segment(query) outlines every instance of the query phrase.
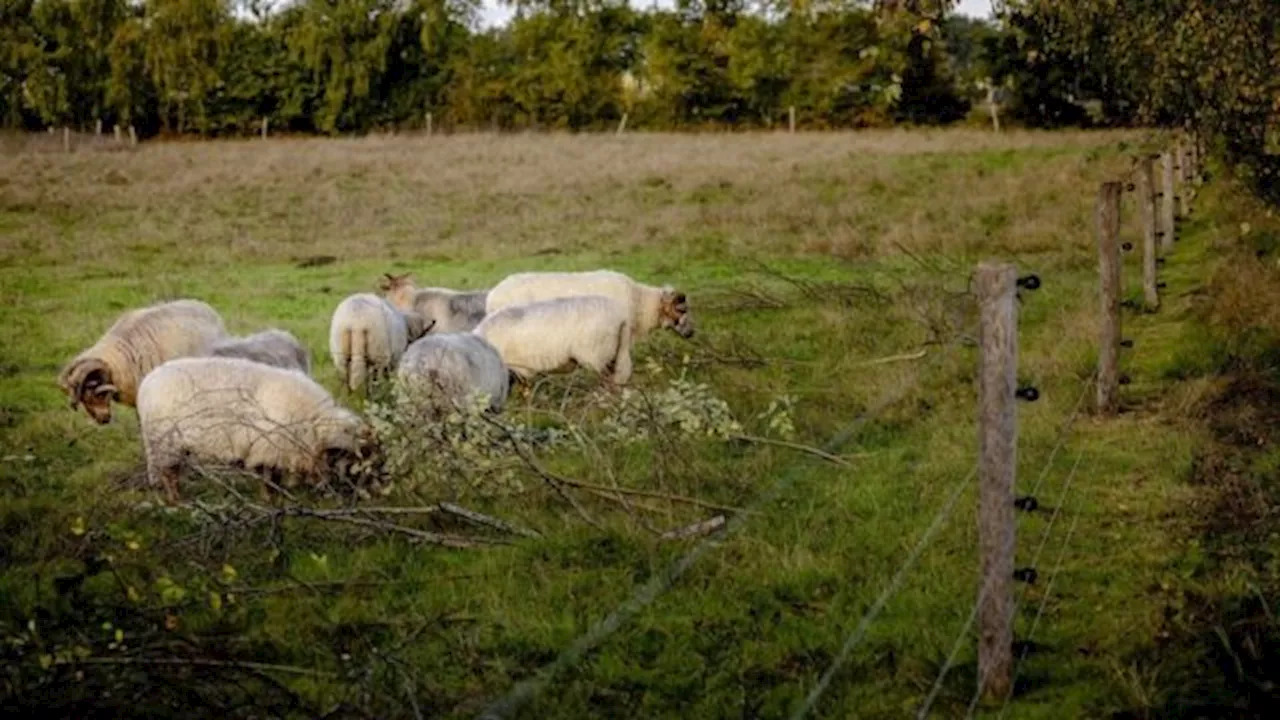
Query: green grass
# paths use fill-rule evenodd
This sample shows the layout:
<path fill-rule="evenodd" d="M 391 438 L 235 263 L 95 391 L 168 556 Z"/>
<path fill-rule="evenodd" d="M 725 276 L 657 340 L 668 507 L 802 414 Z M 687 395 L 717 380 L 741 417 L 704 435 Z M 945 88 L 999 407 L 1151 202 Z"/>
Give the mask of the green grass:
<path fill-rule="evenodd" d="M 198 297 L 214 305 L 237 333 L 280 325 L 311 347 L 318 380 L 337 387 L 325 350 L 329 312 L 348 293 L 371 290 L 381 272 L 413 271 L 423 284 L 483 288 L 518 270 L 612 267 L 652 282 L 672 282 L 689 291 L 701 334 L 692 344 L 661 334 L 639 345 L 640 388 L 659 389 L 678 372 L 713 387 L 752 434 L 770 434 L 752 418 L 782 394 L 796 397 L 794 441 L 819 447 L 884 398 L 894 400 L 837 448 L 849 468 L 780 447 L 681 438 L 599 458 L 550 454 L 541 460 L 570 476 L 752 507 L 780 481 L 783 488 L 658 597 L 535 695 L 522 717 L 783 717 L 799 706 L 959 483 L 957 507 L 816 706 L 819 717 L 904 717 L 926 697 L 975 601 L 977 570 L 975 382 L 976 313 L 965 288 L 979 260 L 1010 259 L 1045 282 L 1021 302 L 1019 380 L 1039 387 L 1041 400 L 1019 406 L 1019 494 L 1041 481 L 1040 503 L 1062 508 L 1037 564 L 1041 581 L 1018 589 L 1017 637 L 1026 639 L 1059 562 L 1009 716 L 1023 718 L 1097 716 L 1150 705 L 1159 692 L 1132 659 L 1155 645 L 1169 600 L 1186 570 L 1186 481 L 1204 429 L 1180 415 L 1176 391 L 1220 364 L 1181 294 L 1201 283 L 1210 222 L 1196 218 L 1164 271 L 1170 299 L 1161 314 L 1131 319 L 1129 411 L 1112 420 L 1092 417 L 1090 393 L 1064 447 L 1045 465 L 1093 367 L 1097 277 L 1091 211 L 1097 185 L 1125 168 L 1124 134 L 936 133 L 803 136 L 470 139 L 241 143 L 142 148 L 136 155 L 27 155 L 1 160 L 0 319 L 0 530 L 0 630 L 15 638 L 32 617 L 53 627 L 46 642 L 87 646 L 94 657 L 114 657 L 106 618 L 171 654 L 212 646 L 234 657 L 338 673 L 339 678 L 280 675 L 307 707 L 347 703 L 383 715 L 472 716 L 540 669 L 697 543 L 658 540 L 643 524 L 670 529 L 713 514 L 667 504 L 633 517 L 615 503 L 580 495 L 597 528 L 535 479 L 522 497 L 476 501 L 475 508 L 542 529 L 543 538 L 483 550 L 450 550 L 296 521 L 277 537 L 232 537 L 197 548 L 179 545 L 191 525 L 133 509 L 151 494 L 118 484 L 140 468 L 137 417 L 128 409 L 104 429 L 68 410 L 53 381 L 58 369 L 125 309 L 164 298 Z M 933 708 L 937 717 L 961 716 L 974 686 L 976 638 L 968 636 Z M 43 678 L 70 679 L 68 665 L 44 669 L 32 644 L 9 651 L 29 703 Z M 109 553 L 122 581 L 105 572 L 88 579 L 79 595 L 58 595 L 54 578 L 81 570 L 92 553 Z M 1052 512 L 1018 517 L 1018 566 L 1030 565 Z M 826 296 L 809 297 L 765 268 L 788 277 L 829 284 Z M 182 601 L 160 598 L 154 582 L 167 575 L 188 591 Z M 549 400 L 509 407 L 510 418 L 532 418 Z M 330 253 L 337 263 L 299 269 L 297 259 Z M 779 308 L 745 302 L 744 290 L 778 299 Z M 1136 241 L 1136 218 L 1126 195 L 1125 234 Z M 924 358 L 867 365 L 926 347 Z M 128 185 L 96 183 L 114 169 Z"/>

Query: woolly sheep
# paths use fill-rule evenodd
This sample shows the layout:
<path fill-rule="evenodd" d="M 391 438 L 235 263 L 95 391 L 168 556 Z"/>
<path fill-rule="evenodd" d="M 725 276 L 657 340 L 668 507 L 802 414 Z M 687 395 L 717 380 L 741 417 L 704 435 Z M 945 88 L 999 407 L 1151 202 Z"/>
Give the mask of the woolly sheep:
<path fill-rule="evenodd" d="M 622 304 L 629 312 L 634 339 L 639 339 L 658 327 L 669 328 L 682 337 L 689 338 L 694 334 L 693 318 L 689 311 L 686 295 L 670 286 L 655 287 L 640 283 L 621 273 L 609 270 L 597 270 L 586 272 L 527 272 L 510 275 L 489 291 L 486 308 L 490 314 L 507 307 L 556 298 L 589 295 L 604 296 Z"/>
<path fill-rule="evenodd" d="M 498 351 L 485 338 L 469 333 L 432 333 L 411 344 L 400 361 L 397 373 L 398 388 L 404 399 L 416 401 L 435 395 L 460 404 L 473 394 L 485 394 L 489 396 L 489 409 L 494 412 L 500 411 L 506 400 L 509 388 L 509 373 Z"/>
<path fill-rule="evenodd" d="M 570 371 L 578 365 L 583 365 L 603 375 L 616 385 L 626 384 L 632 373 L 630 350 L 632 342 L 631 320 L 625 307 L 612 299 L 601 296 L 578 296 L 510 306 L 488 315 L 473 332 L 484 338 L 496 348 L 505 364 L 518 379 L 525 381 L 537 374 Z"/>
<path fill-rule="evenodd" d="M 395 368 L 408 345 L 426 333 L 431 327 L 422 315 L 415 312 L 402 312 L 383 299 L 371 293 L 362 293 L 348 297 L 339 304 L 332 317 L 329 340 L 330 354 L 345 386 L 354 391 L 364 388 L 370 373 L 389 372 Z"/>
<path fill-rule="evenodd" d="M 399 310 L 416 312 L 422 315 L 429 321 L 436 321 L 432 332 L 443 333 L 465 332 L 474 329 L 486 314 L 487 290 L 461 291 L 435 287 L 417 289 L 410 274 L 397 275 L 385 274 L 378 285 L 388 301 Z"/>
<path fill-rule="evenodd" d="M 111 401 L 131 406 L 135 405 L 139 384 L 154 368 L 171 359 L 206 354 L 216 342 L 227 336 L 222 319 L 212 307 L 198 300 L 183 299 L 132 310 L 121 315 L 96 344 L 80 353 L 60 371 L 58 383 L 70 398 L 70 406 L 73 410 L 82 404 L 91 418 L 101 425 L 112 420 Z"/>
<path fill-rule="evenodd" d="M 163 489 L 169 502 L 177 501 L 177 481 L 187 458 L 244 467 L 259 472 L 284 473 L 314 477 L 326 471 L 349 467 L 352 461 L 366 455 L 372 446 L 372 431 L 359 416 L 338 405 L 324 388 L 300 371 L 275 367 L 240 358 L 216 357 L 172 359 L 146 376 L 139 389 L 137 403 L 149 482 Z"/>
<path fill-rule="evenodd" d="M 209 354 L 215 357 L 236 357 L 286 369 L 296 369 L 310 374 L 310 353 L 290 332 L 278 329 L 269 329 L 243 338 L 228 338 L 215 344 Z"/>

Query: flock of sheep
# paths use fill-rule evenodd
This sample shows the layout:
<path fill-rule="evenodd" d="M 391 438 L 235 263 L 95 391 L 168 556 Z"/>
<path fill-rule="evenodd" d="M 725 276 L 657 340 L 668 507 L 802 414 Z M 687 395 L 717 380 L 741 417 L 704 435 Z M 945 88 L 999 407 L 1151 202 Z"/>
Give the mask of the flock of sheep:
<path fill-rule="evenodd" d="M 181 469 L 193 459 L 236 466 L 278 479 L 315 478 L 350 468 L 376 451 L 376 439 L 368 422 L 342 406 L 312 377 L 308 350 L 292 334 L 275 328 L 242 338 L 229 336 L 218 312 L 203 302 L 186 299 L 126 311 L 94 345 L 80 353 L 62 369 L 58 381 L 74 409 L 81 407 L 100 425 L 111 421 L 113 402 L 137 407 L 149 481 L 175 503 Z M 382 295 L 362 292 L 343 299 L 331 316 L 329 353 L 346 388 L 360 392 L 372 378 L 394 375 L 398 396 L 438 407 L 440 403 L 461 403 L 479 393 L 488 397 L 490 411 L 501 411 L 513 382 L 526 383 L 535 376 L 585 366 L 602 375 L 607 383 L 623 385 L 631 378 L 631 343 L 657 328 L 669 328 L 686 339 L 694 333 L 686 295 L 669 286 L 649 286 L 612 270 L 587 272 L 533 272 L 512 274 L 490 290 L 467 292 L 415 286 L 411 275 L 385 275 L 379 285 Z"/>

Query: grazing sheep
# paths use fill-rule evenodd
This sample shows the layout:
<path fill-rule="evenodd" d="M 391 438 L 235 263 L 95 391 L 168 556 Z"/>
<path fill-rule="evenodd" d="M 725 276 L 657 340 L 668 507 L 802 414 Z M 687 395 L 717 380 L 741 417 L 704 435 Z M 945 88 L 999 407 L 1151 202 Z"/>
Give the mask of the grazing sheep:
<path fill-rule="evenodd" d="M 582 364 L 603 375 L 615 385 L 625 384 L 633 373 L 630 352 L 632 340 L 631 320 L 625 307 L 612 299 L 600 296 L 577 296 L 509 306 L 487 316 L 473 332 L 486 340 L 496 348 L 505 364 L 519 380 L 526 381 L 536 374 L 570 371 Z"/>
<path fill-rule="evenodd" d="M 593 295 L 608 297 L 620 303 L 629 311 L 634 339 L 639 339 L 658 327 L 671 329 L 682 337 L 689 338 L 694 334 L 693 319 L 689 311 L 686 295 L 669 286 L 656 287 L 640 283 L 622 273 L 607 270 L 584 272 L 529 272 L 510 275 L 489 291 L 486 308 L 490 314 L 509 306 L 525 304 L 554 298 Z"/>
<path fill-rule="evenodd" d="M 418 312 L 430 321 L 436 321 L 432 331 L 439 333 L 467 332 L 473 329 L 486 315 L 487 290 L 459 291 L 443 288 L 416 288 L 411 274 L 395 275 L 385 273 L 379 284 L 380 290 L 386 294 L 386 298 L 397 310 Z"/>
<path fill-rule="evenodd" d="M 243 338 L 230 338 L 220 341 L 213 346 L 210 355 L 216 357 L 237 357 L 285 369 L 296 369 L 309 374 L 310 370 L 310 355 L 307 349 L 289 332 L 277 329 L 269 329 Z"/>
<path fill-rule="evenodd" d="M 422 315 L 415 312 L 402 312 L 380 297 L 368 292 L 349 296 L 339 304 L 332 317 L 329 344 L 331 356 L 345 386 L 354 392 L 364 388 L 370 374 L 389 372 L 395 368 L 408 345 L 426 333 L 431 327 Z"/>
<path fill-rule="evenodd" d="M 300 371 L 275 367 L 240 358 L 200 357 L 176 359 L 159 366 L 142 381 L 137 402 L 149 482 L 163 489 L 170 503 L 178 499 L 177 480 L 188 459 L 241 466 L 260 473 L 299 475 L 315 480 L 326 471 L 349 470 L 352 463 L 367 455 L 372 446 L 372 430 L 359 416 L 338 405 L 324 388 Z"/>
<path fill-rule="evenodd" d="M 212 307 L 197 300 L 177 300 L 132 310 L 121 315 L 96 344 L 80 353 L 61 370 L 57 382 L 68 395 L 73 410 L 82 404 L 91 418 L 100 424 L 107 424 L 112 419 L 111 401 L 131 406 L 135 404 L 139 384 L 152 369 L 173 358 L 203 355 L 227 334 L 222 319 Z"/>
<path fill-rule="evenodd" d="M 499 412 L 505 403 L 509 388 L 509 374 L 498 351 L 482 337 L 469 333 L 432 333 L 411 344 L 400 361 L 397 373 L 399 386 L 405 400 L 423 400 L 433 396 L 462 404 L 472 394 L 485 394 L 489 396 L 489 410 Z"/>

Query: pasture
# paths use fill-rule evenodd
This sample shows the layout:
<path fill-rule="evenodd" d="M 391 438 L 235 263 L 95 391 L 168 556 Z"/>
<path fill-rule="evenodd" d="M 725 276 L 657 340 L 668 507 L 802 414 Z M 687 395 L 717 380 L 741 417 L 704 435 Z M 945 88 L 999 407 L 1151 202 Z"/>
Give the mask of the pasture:
<path fill-rule="evenodd" d="M 1209 382 L 1192 379 L 1207 352 L 1181 335 L 1179 296 L 1202 277 L 1169 259 L 1170 306 L 1159 316 L 1136 316 L 1127 332 L 1140 348 L 1125 393 L 1136 409 L 1106 421 L 1091 417 L 1098 279 L 1092 208 L 1099 182 L 1121 175 L 1144 138 L 1134 133 L 891 131 L 794 135 L 475 136 L 148 144 L 125 152 L 16 150 L 0 158 L 0 526 L 0 616 L 14 707 L 107 705 L 232 717 L 252 697 L 260 712 L 391 717 L 475 717 L 541 671 L 547 680 L 521 695 L 520 717 L 791 717 L 833 663 L 840 662 L 810 716 L 899 718 L 916 713 L 945 667 L 931 714 L 964 717 L 974 688 L 976 637 L 965 629 L 977 593 L 975 311 L 968 278 L 979 260 L 1006 259 L 1044 282 L 1020 301 L 1019 383 L 1039 389 L 1039 401 L 1019 405 L 1019 494 L 1034 493 L 1047 510 L 1019 515 L 1018 566 L 1037 565 L 1041 581 L 1018 589 L 1017 637 L 1031 641 L 1008 717 L 1093 717 L 1154 707 L 1165 687 L 1139 660 L 1155 648 L 1187 573 L 1186 480 L 1204 431 L 1189 415 Z M 421 285 L 486 288 L 516 270 L 603 268 L 687 291 L 699 331 L 691 341 L 660 332 L 637 344 L 633 399 L 625 408 L 583 371 L 514 398 L 501 418 L 533 432 L 568 428 L 569 442 L 490 458 L 502 471 L 482 474 L 443 461 L 359 505 L 424 508 L 445 500 L 538 532 L 516 537 L 438 514 L 374 515 L 363 525 L 295 514 L 258 522 L 236 509 L 237 495 L 192 478 L 182 492 L 191 505 L 164 513 L 143 483 L 136 414 L 122 407 L 109 427 L 69 410 L 54 381 L 61 364 L 95 341 L 122 310 L 163 299 L 197 297 L 216 307 L 236 334 L 281 326 L 310 346 L 317 379 L 338 392 L 326 342 L 330 312 L 346 294 L 374 290 L 381 273 L 413 272 Z M 445 548 L 386 526 L 505 540 L 472 548 Z M 675 540 L 661 535 L 720 514 L 732 519 L 719 532 Z M 290 504 L 322 511 L 343 501 L 298 490 Z M 403 463 L 428 462 L 450 448 L 409 446 Z M 1180 251 L 1192 253 L 1208 221 L 1195 217 Z M 1125 206 L 1124 238 L 1137 242 L 1137 215 Z M 942 524 L 916 557 L 914 549 L 937 519 Z"/>

